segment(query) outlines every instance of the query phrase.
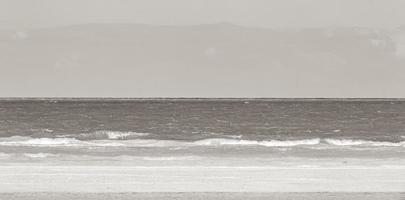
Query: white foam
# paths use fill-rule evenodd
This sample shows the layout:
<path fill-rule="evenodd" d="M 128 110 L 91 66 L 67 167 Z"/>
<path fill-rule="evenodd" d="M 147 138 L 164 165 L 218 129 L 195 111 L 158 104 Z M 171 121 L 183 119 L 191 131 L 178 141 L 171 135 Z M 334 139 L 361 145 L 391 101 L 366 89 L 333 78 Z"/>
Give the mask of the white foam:
<path fill-rule="evenodd" d="M 291 140 L 283 141 L 275 140 L 265 141 L 245 140 L 237 139 L 215 138 L 192 141 L 164 140 L 144 139 L 122 140 L 114 140 L 115 139 L 127 135 L 120 133 L 117 135 L 109 135 L 114 139 L 112 140 L 95 140 L 83 141 L 72 138 L 35 138 L 15 136 L 13 137 L 0 139 L 0 145 L 5 146 L 38 146 L 43 147 L 66 146 L 121 146 L 144 147 L 177 147 L 200 146 L 224 146 L 222 145 L 255 146 L 280 147 L 285 147 L 301 145 L 315 145 L 320 143 L 320 138 L 305 140 Z"/>
<path fill-rule="evenodd" d="M 229 145 L 243 145 L 256 146 L 277 147 L 285 147 L 303 145 L 315 145 L 320 143 L 320 139 L 319 138 L 303 140 L 288 140 L 284 141 L 278 140 L 263 141 L 249 140 L 243 140 L 229 139 L 218 138 L 214 139 L 209 139 L 201 140 L 194 142 L 193 143 L 193 144 L 198 145 L 210 146 Z"/>
<path fill-rule="evenodd" d="M 55 147 L 64 146 L 73 147 L 94 146 L 123 146 L 123 144 L 117 143 L 113 141 L 105 140 L 83 141 L 78 140 L 74 138 L 34 138 L 28 137 L 12 136 L 14 137 L 4 138 L 0 139 L 0 145 L 3 146 L 23 146 L 46 147 Z"/>
<path fill-rule="evenodd" d="M 57 156 L 56 154 L 44 153 L 25 153 L 24 156 L 31 158 L 44 158 L 52 156 Z"/>
<path fill-rule="evenodd" d="M 222 135 L 233 139 L 240 139 L 244 137 L 241 135 Z"/>
<path fill-rule="evenodd" d="M 4 153 L 0 152 L 0 160 L 5 159 L 7 159 L 12 156 L 9 154 Z"/>
<path fill-rule="evenodd" d="M 198 158 L 199 157 L 191 156 L 175 156 L 171 157 L 142 157 L 143 160 L 152 161 L 174 161 L 191 160 L 197 160 Z"/>
<path fill-rule="evenodd" d="M 130 132 L 126 132 L 110 131 L 105 131 L 105 133 L 108 137 L 110 139 L 123 139 L 127 138 L 131 136 L 139 137 L 140 136 L 146 136 L 150 134 L 146 133 Z"/>
<path fill-rule="evenodd" d="M 149 135 L 149 133 L 142 133 L 129 131 L 125 132 L 120 131 L 116 131 L 100 130 L 102 131 L 98 131 L 90 133 L 83 133 L 77 136 L 80 138 L 84 138 L 92 140 L 93 139 L 109 139 L 113 140 L 130 139 L 136 138 Z M 74 137 L 78 135 L 76 135 L 69 135 L 67 136 Z"/>
<path fill-rule="evenodd" d="M 143 139 L 136 139 L 134 140 L 125 140 L 119 141 L 118 145 L 119 144 L 123 145 L 121 146 L 136 147 L 174 147 L 185 146 L 189 146 L 191 145 L 187 142 L 178 141 L 172 140 L 163 140 Z M 107 142 L 109 141 L 104 141 Z"/>
<path fill-rule="evenodd" d="M 265 140 L 261 141 L 224 138 L 213 138 L 194 141 L 167 140 L 145 139 L 133 139 L 119 140 L 115 138 L 126 137 L 120 133 L 117 135 L 111 135 L 112 139 L 94 140 L 80 140 L 73 138 L 36 138 L 15 136 L 7 138 L 0 138 L 0 146 L 23 146 L 46 147 L 123 147 L 160 147 L 183 148 L 198 146 L 253 146 L 276 147 L 290 147 L 306 145 L 309 146 L 314 146 L 321 143 L 321 139 L 317 138 L 300 140 Z M 396 143 L 390 142 L 384 142 L 361 140 L 339 139 L 325 139 L 325 144 L 336 146 L 358 146 L 356 145 L 370 146 L 405 147 L 405 141 Z"/>
<path fill-rule="evenodd" d="M 0 145 L 5 146 L 75 146 L 80 145 L 81 141 L 77 140 L 73 138 L 34 138 L 28 137 L 12 136 L 14 137 L 0 139 Z"/>
<path fill-rule="evenodd" d="M 342 139 L 325 139 L 325 141 L 329 144 L 339 146 L 355 146 L 359 145 L 374 146 L 380 146 L 399 147 L 404 146 L 405 148 L 405 141 L 395 143 L 393 142 L 382 142 L 376 141 L 360 140 Z"/>
<path fill-rule="evenodd" d="M 316 145 L 320 143 L 320 139 L 318 138 L 315 139 L 300 140 L 296 140 L 278 141 L 277 140 L 269 141 L 264 141 L 262 145 L 265 146 L 283 147 L 295 146 L 302 145 Z"/>

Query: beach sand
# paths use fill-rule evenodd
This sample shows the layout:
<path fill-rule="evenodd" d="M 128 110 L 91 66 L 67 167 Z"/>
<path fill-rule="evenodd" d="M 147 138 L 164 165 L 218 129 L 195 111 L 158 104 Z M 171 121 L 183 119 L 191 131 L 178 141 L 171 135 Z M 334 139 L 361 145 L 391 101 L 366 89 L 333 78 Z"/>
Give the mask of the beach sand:
<path fill-rule="evenodd" d="M 180 200 L 185 199 L 266 199 L 289 200 L 297 199 L 320 200 L 338 199 L 349 200 L 355 199 L 378 200 L 405 200 L 405 167 L 403 159 L 355 159 L 323 158 L 311 159 L 307 158 L 261 159 L 252 157 L 234 158 L 216 157 L 203 158 L 187 157 L 169 157 L 121 158 L 115 161 L 104 158 L 99 158 L 91 160 L 68 160 L 72 157 L 42 158 L 32 158 L 23 160 L 19 159 L 3 159 L 0 165 L 0 200 L 19 200 L 88 199 L 92 200 L 111 199 L 173 199 Z"/>
<path fill-rule="evenodd" d="M 33 199 L 38 200 L 84 200 L 105 200 L 109 199 L 124 200 L 153 200 L 157 199 L 174 200 L 188 200 L 192 199 L 199 200 L 243 200 L 247 199 L 254 200 L 296 200 L 300 199 L 305 200 L 403 200 L 405 197 L 405 193 L 4 193 L 0 195 L 0 200 L 29 200 Z"/>
<path fill-rule="evenodd" d="M 270 192 L 405 192 L 405 170 L 401 168 L 384 168 L 362 167 L 340 168 L 324 167 L 320 168 L 300 167 L 281 168 L 264 166 L 258 167 L 222 166 L 162 166 L 156 167 L 146 166 L 88 166 L 24 165 L 20 163 L 16 165 L 6 165 L 0 166 L 0 193 L 39 192 L 64 192 L 73 193 L 82 192 L 91 193 L 104 192 L 111 193 L 154 192 Z"/>

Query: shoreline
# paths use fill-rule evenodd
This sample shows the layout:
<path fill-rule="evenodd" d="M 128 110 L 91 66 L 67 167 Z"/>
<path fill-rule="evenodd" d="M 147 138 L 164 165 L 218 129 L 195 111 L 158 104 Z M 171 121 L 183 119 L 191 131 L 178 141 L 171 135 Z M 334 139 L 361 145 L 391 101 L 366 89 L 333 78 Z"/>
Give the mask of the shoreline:
<path fill-rule="evenodd" d="M 298 199 L 309 200 L 356 200 L 360 199 L 365 200 L 400 200 L 405 197 L 405 193 L 241 193 L 243 192 L 237 193 L 102 193 L 44 193 L 38 192 L 40 193 L 0 193 L 0 199 L 15 200 L 29 200 L 33 199 L 42 200 L 52 200 L 56 199 L 61 200 L 69 200 L 73 199 L 80 200 L 102 200 L 106 199 L 129 200 L 136 200 L 140 199 L 145 200 L 153 200 L 157 199 L 174 200 L 204 199 L 215 200 L 247 199 L 260 200 L 276 199 L 281 200 L 294 200 Z"/>
<path fill-rule="evenodd" d="M 326 169 L 296 168 L 285 169 L 263 168 L 238 168 L 232 167 L 222 168 L 190 167 L 186 168 L 177 166 L 153 167 L 109 166 L 100 165 L 96 166 L 55 166 L 39 165 L 35 167 L 31 165 L 25 165 L 21 164 L 17 165 L 0 166 L 0 193 L 31 192 L 83 192 L 92 193 L 102 191 L 110 193 L 135 192 L 393 192 L 405 192 L 405 172 L 404 168 L 396 169 L 336 169 L 330 168 Z"/>

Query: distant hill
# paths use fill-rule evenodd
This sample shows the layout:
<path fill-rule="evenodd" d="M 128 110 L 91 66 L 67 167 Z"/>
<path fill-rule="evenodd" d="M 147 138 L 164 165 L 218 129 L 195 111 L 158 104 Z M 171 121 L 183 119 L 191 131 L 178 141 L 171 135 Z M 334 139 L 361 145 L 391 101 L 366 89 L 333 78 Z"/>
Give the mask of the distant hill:
<path fill-rule="evenodd" d="M 223 23 L 217 24 L 190 26 L 155 26 L 135 24 L 90 24 L 44 29 L 9 31 L 0 31 L 0 89 L 5 96 L 103 96 L 165 97 L 169 96 L 196 97 L 253 97 L 398 97 L 398 93 L 405 97 L 403 86 L 405 78 L 404 31 L 400 28 L 395 31 L 380 30 L 364 28 L 344 28 L 281 30 L 250 28 Z"/>

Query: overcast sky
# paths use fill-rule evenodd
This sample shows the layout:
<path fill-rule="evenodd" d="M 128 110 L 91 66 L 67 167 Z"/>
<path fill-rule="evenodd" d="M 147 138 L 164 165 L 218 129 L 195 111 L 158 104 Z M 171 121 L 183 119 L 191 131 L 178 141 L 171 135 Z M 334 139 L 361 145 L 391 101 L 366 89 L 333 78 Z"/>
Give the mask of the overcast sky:
<path fill-rule="evenodd" d="M 405 97 L 405 31 L 395 28 L 405 25 L 405 0 L 0 0 L 0 97 L 277 97 Z M 77 29 L 68 29 L 66 25 L 93 23 L 137 23 L 153 25 L 189 25 L 222 23 L 222 21 L 246 27 L 223 25 L 172 28 L 153 26 L 97 24 L 81 26 Z M 328 27 L 315 31 L 297 32 L 289 30 L 313 27 Z M 267 27 L 291 32 L 279 34 L 272 29 L 252 29 L 248 27 Z M 36 31 L 29 28 L 41 28 L 63 26 L 59 28 Z M 332 29 L 337 27 L 367 27 L 364 29 Z M 384 28 L 390 31 L 375 31 L 375 28 Z"/>
<path fill-rule="evenodd" d="M 95 22 L 124 22 L 153 24 L 182 25 L 208 23 L 227 22 L 249 26 L 272 27 L 284 27 L 343 26 L 388 27 L 394 27 L 405 24 L 405 0 L 400 0 L 0 0 L 0 27 L 10 28 L 40 27 Z"/>

